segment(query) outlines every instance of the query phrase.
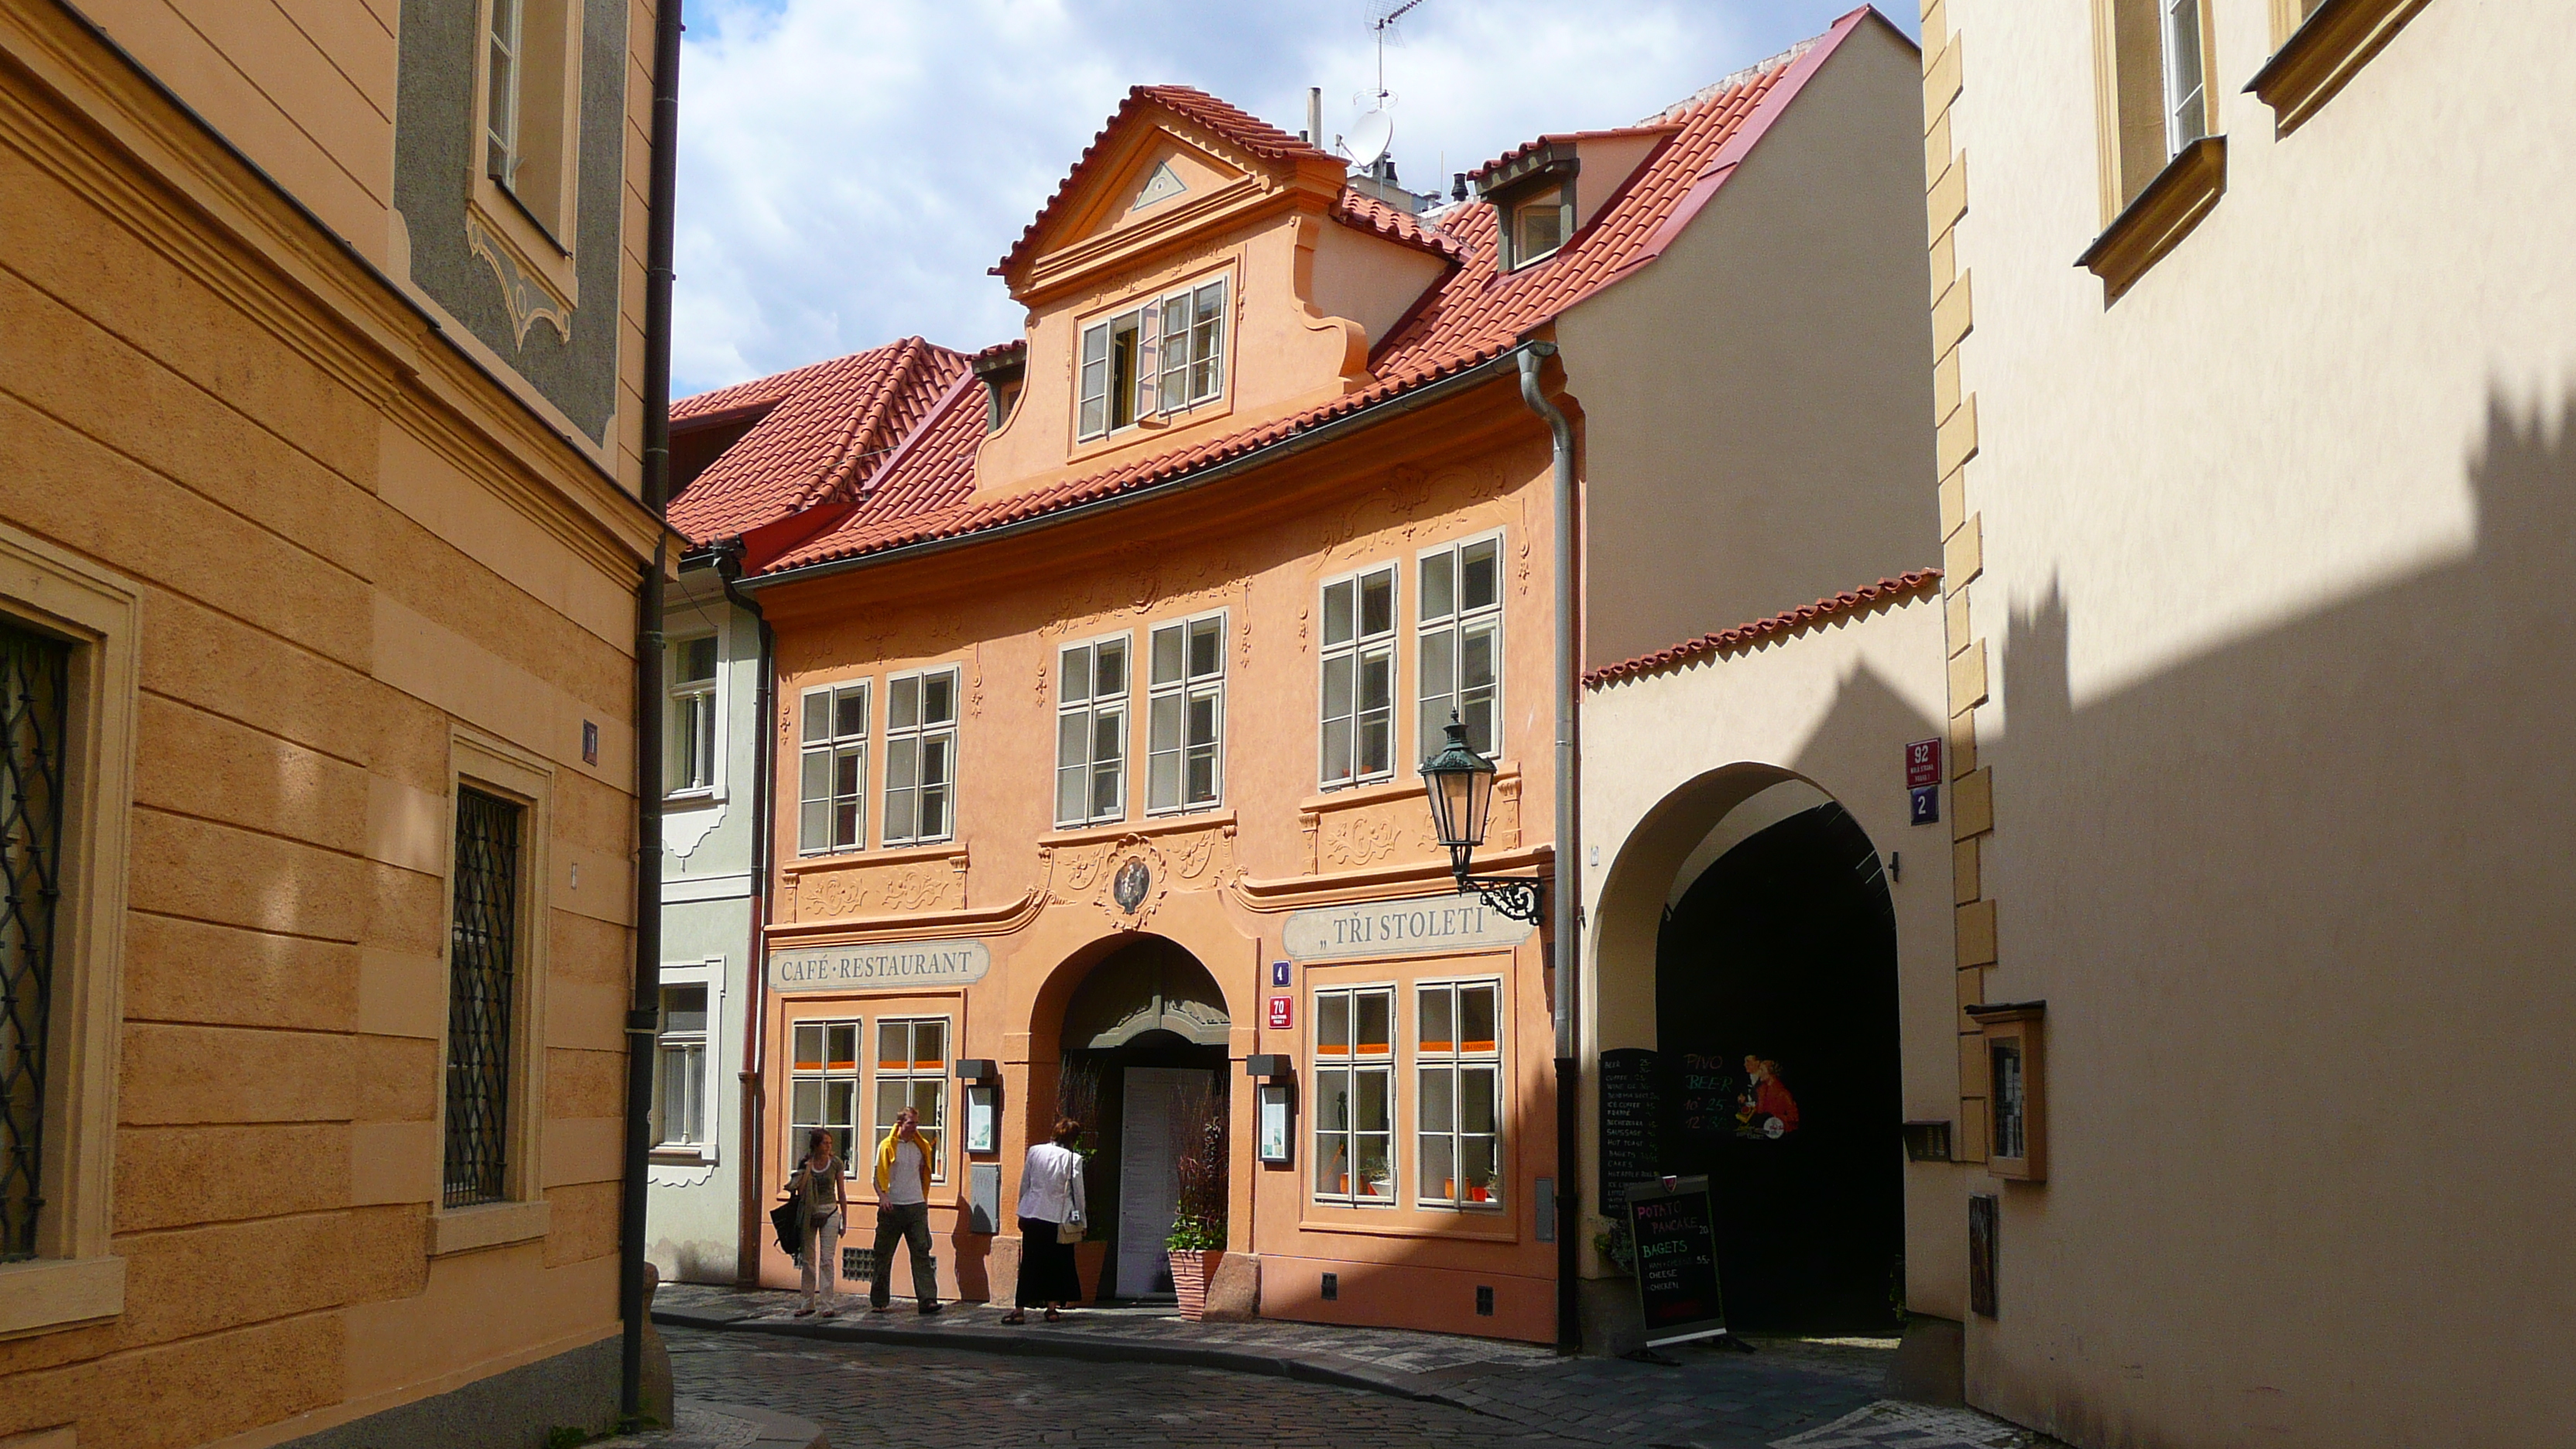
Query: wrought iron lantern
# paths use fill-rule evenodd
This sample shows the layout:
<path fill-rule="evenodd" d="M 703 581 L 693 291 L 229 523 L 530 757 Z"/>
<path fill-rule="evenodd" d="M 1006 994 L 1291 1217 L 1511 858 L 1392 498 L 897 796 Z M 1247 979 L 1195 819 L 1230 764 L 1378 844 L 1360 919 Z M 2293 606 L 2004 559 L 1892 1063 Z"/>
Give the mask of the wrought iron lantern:
<path fill-rule="evenodd" d="M 1482 844 L 1488 828 L 1497 767 L 1469 745 L 1465 726 L 1453 710 L 1444 747 L 1419 767 L 1426 784 L 1436 839 L 1450 852 L 1454 878 L 1460 893 L 1474 893 L 1484 904 L 1515 920 L 1536 923 L 1541 913 L 1539 881 L 1522 877 L 1480 878 L 1471 874 L 1471 853 Z"/>

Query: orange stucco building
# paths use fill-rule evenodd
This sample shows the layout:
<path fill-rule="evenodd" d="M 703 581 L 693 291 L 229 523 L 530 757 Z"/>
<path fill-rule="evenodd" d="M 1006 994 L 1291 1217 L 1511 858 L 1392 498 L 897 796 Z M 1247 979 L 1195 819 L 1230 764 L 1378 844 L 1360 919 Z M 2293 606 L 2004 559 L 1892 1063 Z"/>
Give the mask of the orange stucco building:
<path fill-rule="evenodd" d="M 1229 1143 L 1220 1303 L 1273 1316 L 1558 1340 L 1574 1333 L 1573 1243 L 1605 1227 L 1561 1152 L 1562 919 L 1553 895 L 1533 925 L 1457 889 L 1416 772 L 1454 712 L 1497 773 L 1477 874 L 1552 882 L 1564 849 L 1558 714 L 1584 658 L 1619 658 L 1705 628 L 1698 604 L 1675 618 L 1653 581 L 1719 577 L 1753 615 L 1916 564 L 1924 409 L 1916 56 L 1901 32 L 1862 9 L 1822 37 L 1623 129 L 1540 137 L 1475 172 L 1478 199 L 1416 213 L 1353 188 L 1342 160 L 1194 90 L 1135 89 L 996 270 L 1030 315 L 1026 336 L 966 359 L 916 341 L 689 400 L 675 410 L 680 522 L 758 607 L 773 640 L 764 972 L 752 983 L 761 1181 L 781 1181 L 802 1133 L 823 1126 L 867 1149 L 902 1104 L 919 1106 L 937 1141 L 932 1218 L 943 1295 L 1011 1293 L 1021 1155 L 1064 1112 L 1087 1121 L 1092 1221 L 1085 1287 L 1124 1297 L 1168 1291 L 1175 1121 L 1203 1093 L 1221 1105 Z M 1756 551 L 1702 515 L 1717 468 L 1779 493 L 1768 529 L 1799 547 Z M 792 1286 L 796 1267 L 766 1243 L 761 1280 Z"/>

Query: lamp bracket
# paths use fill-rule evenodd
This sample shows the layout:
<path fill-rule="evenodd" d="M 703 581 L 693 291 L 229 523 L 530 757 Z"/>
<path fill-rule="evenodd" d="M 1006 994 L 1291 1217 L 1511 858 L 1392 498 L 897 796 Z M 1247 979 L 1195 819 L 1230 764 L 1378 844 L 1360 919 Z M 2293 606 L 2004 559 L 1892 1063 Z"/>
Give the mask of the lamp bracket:
<path fill-rule="evenodd" d="M 1543 913 L 1543 881 L 1519 877 L 1474 877 L 1461 872 L 1454 877 L 1461 893 L 1474 893 L 1482 904 L 1513 920 L 1537 925 Z"/>

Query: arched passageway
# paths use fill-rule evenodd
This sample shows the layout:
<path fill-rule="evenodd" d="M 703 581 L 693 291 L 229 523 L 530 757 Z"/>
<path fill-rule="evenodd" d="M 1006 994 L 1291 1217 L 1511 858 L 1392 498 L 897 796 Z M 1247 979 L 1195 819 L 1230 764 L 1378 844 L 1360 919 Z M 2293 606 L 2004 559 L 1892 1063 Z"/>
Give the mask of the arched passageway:
<path fill-rule="evenodd" d="M 1086 1123 L 1081 1146 L 1090 1152 L 1087 1186 L 1092 1227 L 1088 1242 L 1101 1244 L 1099 1290 L 1101 1297 L 1146 1298 L 1173 1292 L 1165 1243 L 1177 1205 L 1176 1155 L 1183 1129 L 1200 1102 L 1224 1120 L 1230 1022 L 1220 987 L 1194 955 L 1168 938 L 1138 936 L 1100 959 L 1067 1000 L 1060 1035 L 1059 1111 Z"/>
<path fill-rule="evenodd" d="M 1655 947 L 1655 1022 L 1663 1084 L 1663 1171 L 1708 1174 L 1719 1220 L 1719 1267 L 1727 1317 L 1737 1328 L 1821 1332 L 1888 1331 L 1902 1296 L 1903 1204 L 1897 954 L 1894 914 L 1878 851 L 1842 805 L 1795 781 L 1747 800 L 1718 825 L 1677 871 Z"/>

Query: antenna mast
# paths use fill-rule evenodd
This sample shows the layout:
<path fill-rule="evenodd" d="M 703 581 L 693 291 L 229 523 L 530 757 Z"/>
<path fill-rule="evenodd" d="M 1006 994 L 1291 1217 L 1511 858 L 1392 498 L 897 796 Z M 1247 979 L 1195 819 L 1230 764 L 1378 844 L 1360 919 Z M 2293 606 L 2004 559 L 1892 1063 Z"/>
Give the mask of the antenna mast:
<path fill-rule="evenodd" d="M 1405 14 L 1423 2 L 1423 0 L 1404 0 L 1391 6 L 1385 6 L 1385 0 L 1379 0 L 1380 5 L 1386 8 L 1370 24 L 1375 37 L 1377 83 L 1375 93 L 1378 107 L 1382 110 L 1390 93 L 1384 83 L 1384 56 L 1387 31 Z"/>

